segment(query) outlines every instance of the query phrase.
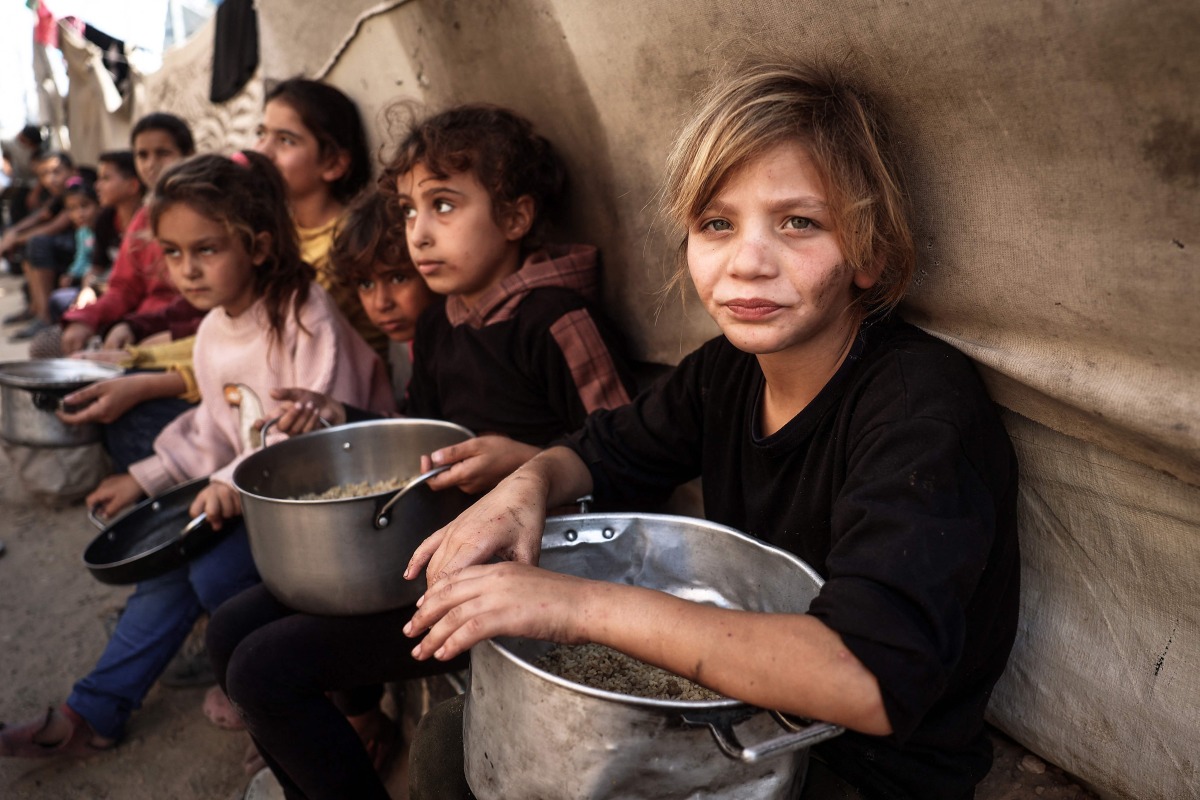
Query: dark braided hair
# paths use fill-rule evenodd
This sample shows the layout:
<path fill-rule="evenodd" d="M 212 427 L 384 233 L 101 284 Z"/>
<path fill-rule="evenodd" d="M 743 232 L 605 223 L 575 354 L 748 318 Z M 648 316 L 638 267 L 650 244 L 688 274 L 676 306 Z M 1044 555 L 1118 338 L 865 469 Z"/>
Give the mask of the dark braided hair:
<path fill-rule="evenodd" d="M 185 204 L 198 213 L 224 224 L 242 243 L 248 252 L 254 252 L 256 235 L 265 232 L 271 236 L 267 258 L 253 270 L 255 295 L 263 298 L 274 338 L 281 338 L 290 307 L 294 311 L 306 302 L 315 270 L 301 259 L 295 228 L 288 211 L 283 180 L 270 159 L 253 151 L 238 151 L 231 157 L 207 154 L 192 157 L 174 165 L 162 175 L 150 205 L 150 222 L 156 234 L 162 214 L 176 204 Z"/>

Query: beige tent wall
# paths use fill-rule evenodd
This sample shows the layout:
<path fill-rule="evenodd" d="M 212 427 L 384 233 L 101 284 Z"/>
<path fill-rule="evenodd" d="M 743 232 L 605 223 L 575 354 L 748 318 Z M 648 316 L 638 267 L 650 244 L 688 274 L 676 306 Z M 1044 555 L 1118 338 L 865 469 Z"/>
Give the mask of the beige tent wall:
<path fill-rule="evenodd" d="M 251 147 L 255 141 L 255 130 L 261 119 L 263 84 L 257 75 L 235 96 L 221 105 L 209 102 L 215 18 L 211 19 L 185 43 L 166 51 L 161 70 L 146 76 L 135 75 L 134 122 L 147 113 L 162 111 L 176 114 L 190 123 L 198 152 L 228 153 L 235 149 Z"/>
<path fill-rule="evenodd" d="M 998 3 L 757 0 L 497 0 L 404 2 L 259 0 L 263 80 L 319 74 L 361 102 L 377 147 L 389 142 L 383 110 L 400 96 L 435 104 L 482 99 L 508 105 L 531 117 L 563 152 L 575 181 L 568 233 L 604 249 L 606 309 L 622 324 L 639 359 L 671 364 L 715 331 L 693 300 L 660 302 L 658 291 L 673 262 L 678 235 L 660 224 L 655 196 L 670 138 L 712 70 L 749 49 L 772 47 L 797 58 L 842 55 L 891 106 L 908 158 L 922 262 L 904 314 L 976 358 L 1006 416 L 1022 462 L 1023 614 L 1017 649 L 992 704 L 993 721 L 1027 745 L 1091 783 L 1105 798 L 1200 798 L 1200 608 L 1196 589 L 1200 550 L 1200 270 L 1200 103 L 1200 6 L 1192 0 Z M 205 109 L 208 76 L 199 43 L 193 54 L 171 54 L 150 98 L 231 139 L 257 111 L 253 85 L 238 108 Z"/>

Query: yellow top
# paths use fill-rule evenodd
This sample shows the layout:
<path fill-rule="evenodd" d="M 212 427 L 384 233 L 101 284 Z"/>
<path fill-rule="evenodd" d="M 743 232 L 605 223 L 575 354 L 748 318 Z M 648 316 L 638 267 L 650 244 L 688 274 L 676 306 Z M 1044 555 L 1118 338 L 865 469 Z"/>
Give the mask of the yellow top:
<path fill-rule="evenodd" d="M 297 226 L 301 257 L 316 269 L 316 282 L 331 295 L 342 314 L 346 317 L 353 327 L 381 357 L 387 360 L 388 342 L 386 335 L 369 320 L 362 306 L 355 288 L 344 284 L 334 276 L 329 253 L 332 247 L 335 229 L 340 217 L 313 229 Z"/>
<path fill-rule="evenodd" d="M 200 396 L 192 364 L 192 351 L 196 336 L 192 336 L 158 344 L 131 346 L 126 348 L 129 357 L 118 365 L 127 368 L 135 367 L 139 369 L 177 371 L 185 382 L 186 390 L 180 397 L 191 402 L 199 402 Z"/>

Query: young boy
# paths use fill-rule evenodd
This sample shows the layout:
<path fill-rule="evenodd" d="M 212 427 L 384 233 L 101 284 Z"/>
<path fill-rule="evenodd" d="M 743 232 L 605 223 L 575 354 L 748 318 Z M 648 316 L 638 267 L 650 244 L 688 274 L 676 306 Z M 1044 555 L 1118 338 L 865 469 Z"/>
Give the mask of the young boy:
<path fill-rule="evenodd" d="M 30 323 L 15 335 L 14 339 L 27 339 L 48 326 L 44 301 L 40 307 L 35 297 L 46 276 L 40 276 L 33 271 L 36 265 L 47 265 L 52 271 L 49 275 L 50 283 L 41 297 L 46 297 L 54 284 L 55 273 L 67 269 L 74 257 L 75 236 L 65 206 L 64 192 L 68 179 L 74 175 L 74 165 L 69 155 L 59 150 L 38 155 L 34 163 L 39 192 L 44 197 L 41 206 L 12 226 L 0 238 L 0 254 L 14 263 L 21 263 L 29 294 L 29 305 L 25 310 L 3 321 L 7 324 L 24 321 Z"/>

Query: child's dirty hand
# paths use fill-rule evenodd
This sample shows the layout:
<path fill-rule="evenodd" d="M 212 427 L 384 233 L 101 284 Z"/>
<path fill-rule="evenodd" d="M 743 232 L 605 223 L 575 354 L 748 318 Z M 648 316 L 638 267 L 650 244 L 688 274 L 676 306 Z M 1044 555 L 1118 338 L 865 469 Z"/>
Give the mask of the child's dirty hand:
<path fill-rule="evenodd" d="M 432 587 L 423 597 L 418 610 L 402 631 L 409 637 L 425 636 L 412 652 L 416 659 L 450 660 L 480 641 L 497 636 L 519 636 L 566 644 L 587 642 L 585 627 L 579 618 L 594 590 L 594 582 L 513 562 L 469 566 Z"/>
<path fill-rule="evenodd" d="M 483 435 L 433 452 L 427 457 L 422 457 L 422 471 L 449 465 L 448 470 L 430 479 L 427 485 L 436 491 L 456 486 L 466 493 L 475 494 L 491 490 L 503 479 L 539 452 L 540 448 L 497 435 Z"/>

